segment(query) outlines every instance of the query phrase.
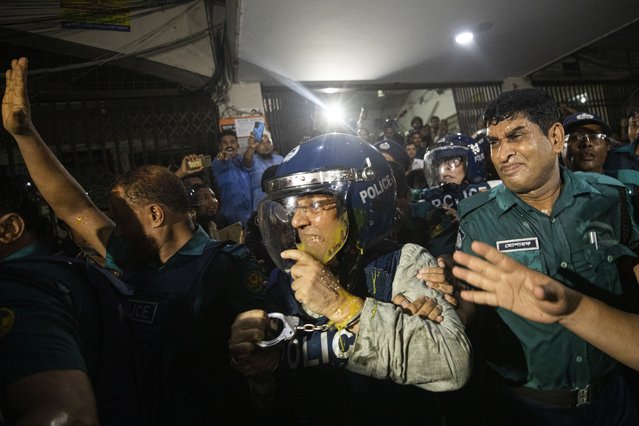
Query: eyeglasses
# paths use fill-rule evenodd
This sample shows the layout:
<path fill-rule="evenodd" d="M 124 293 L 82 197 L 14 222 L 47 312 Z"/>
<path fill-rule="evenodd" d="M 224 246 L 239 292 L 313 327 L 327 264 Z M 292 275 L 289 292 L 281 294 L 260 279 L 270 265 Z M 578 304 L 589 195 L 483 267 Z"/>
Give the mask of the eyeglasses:
<path fill-rule="evenodd" d="M 444 159 L 440 162 L 438 162 L 438 167 L 446 166 L 447 167 L 452 169 L 455 168 L 460 167 L 460 166 L 462 162 L 462 158 L 460 157 L 452 157 Z"/>
<path fill-rule="evenodd" d="M 299 211 L 304 214 L 306 214 L 309 212 L 316 215 L 324 211 L 336 208 L 336 200 L 326 199 L 324 200 L 320 200 L 314 201 L 307 205 L 299 205 L 295 206 L 293 212 L 295 213 Z"/>
<path fill-rule="evenodd" d="M 607 134 L 578 133 L 570 133 L 565 136 L 565 142 L 569 144 L 581 144 L 587 140 L 596 145 L 602 145 L 608 142 Z"/>

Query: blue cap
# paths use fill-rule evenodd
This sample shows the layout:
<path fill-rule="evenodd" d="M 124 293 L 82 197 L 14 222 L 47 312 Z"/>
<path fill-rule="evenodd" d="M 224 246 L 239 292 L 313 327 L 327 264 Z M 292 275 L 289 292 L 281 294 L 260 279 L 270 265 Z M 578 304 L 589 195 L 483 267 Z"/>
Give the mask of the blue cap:
<path fill-rule="evenodd" d="M 571 133 L 575 129 L 581 126 L 589 124 L 595 124 L 601 126 L 604 132 L 609 136 L 612 134 L 612 130 L 610 126 L 600 117 L 596 115 L 590 113 L 584 112 L 579 112 L 572 114 L 564 119 L 563 124 L 566 133 Z"/>

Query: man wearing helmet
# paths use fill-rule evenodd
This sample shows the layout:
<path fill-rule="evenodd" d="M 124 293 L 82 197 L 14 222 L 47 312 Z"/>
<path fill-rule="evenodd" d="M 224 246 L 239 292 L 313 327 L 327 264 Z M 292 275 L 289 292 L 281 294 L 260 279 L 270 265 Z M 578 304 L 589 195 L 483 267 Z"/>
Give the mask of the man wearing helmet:
<path fill-rule="evenodd" d="M 272 338 L 271 321 L 265 311 L 253 310 L 239 315 L 233 325 L 229 346 L 239 371 L 252 380 L 257 393 L 267 381 L 271 390 L 277 384 L 276 398 L 287 404 L 282 421 L 321 421 L 322 417 L 363 420 L 389 420 L 408 413 L 401 405 L 434 396 L 416 387 L 432 391 L 454 390 L 463 386 L 470 374 L 468 338 L 454 308 L 416 276 L 420 267 L 437 266 L 436 260 L 424 249 L 414 244 L 401 246 L 385 239 L 394 218 L 396 185 L 390 166 L 378 150 L 352 135 L 332 134 L 316 137 L 293 149 L 285 158 L 273 178 L 266 183 L 267 195 L 258 212 L 264 242 L 278 268 L 269 280 L 268 297 L 279 312 L 296 318 L 304 328 L 283 344 L 265 348 L 259 345 Z M 434 299 L 441 305 L 443 322 L 430 322 L 395 305 L 399 298 L 403 307 L 411 301 Z M 316 410 L 318 400 L 306 397 L 309 389 L 319 392 L 323 406 L 331 406 L 327 413 Z M 415 387 L 397 386 L 392 382 L 417 385 Z"/>

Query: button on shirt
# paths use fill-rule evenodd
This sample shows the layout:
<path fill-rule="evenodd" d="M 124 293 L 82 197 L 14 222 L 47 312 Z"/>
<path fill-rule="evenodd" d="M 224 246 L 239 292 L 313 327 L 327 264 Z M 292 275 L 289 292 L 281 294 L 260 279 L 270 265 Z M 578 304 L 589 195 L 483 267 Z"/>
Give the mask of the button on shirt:
<path fill-rule="evenodd" d="M 602 175 L 587 173 L 575 173 L 562 169 L 563 188 L 553 207 L 551 217 L 526 204 L 502 184 L 486 192 L 461 202 L 459 208 L 461 220 L 458 244 L 463 252 L 472 253 L 470 246 L 472 241 L 477 240 L 495 246 L 521 263 L 546 274 L 570 287 L 580 290 L 590 285 L 619 296 L 622 289 L 615 261 L 623 255 L 635 256 L 628 248 L 619 244 L 621 224 L 618 187 L 621 183 Z M 509 311 L 498 308 L 498 314 L 520 340 L 528 369 L 526 386 L 539 389 L 557 389 L 582 387 L 603 377 L 616 365 L 615 361 L 558 324 L 541 324 L 525 320 Z M 630 240 L 636 241 L 639 236 L 634 226 Z M 508 371 L 500 371 L 502 375 L 509 376 Z"/>

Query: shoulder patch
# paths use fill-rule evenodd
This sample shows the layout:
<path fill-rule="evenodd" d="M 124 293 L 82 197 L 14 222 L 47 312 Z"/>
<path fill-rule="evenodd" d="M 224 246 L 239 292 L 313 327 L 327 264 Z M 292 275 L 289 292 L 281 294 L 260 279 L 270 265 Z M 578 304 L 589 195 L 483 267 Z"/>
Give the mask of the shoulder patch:
<path fill-rule="evenodd" d="M 246 287 L 250 292 L 255 293 L 259 293 L 265 291 L 267 285 L 267 281 L 265 276 L 258 270 L 255 270 L 250 272 L 246 275 L 245 282 Z"/>
<path fill-rule="evenodd" d="M 0 307 L 0 340 L 9 333 L 12 328 L 15 321 L 15 313 L 9 308 Z"/>

